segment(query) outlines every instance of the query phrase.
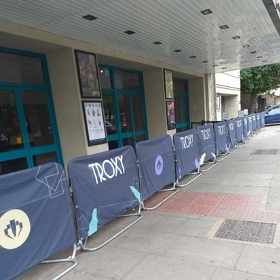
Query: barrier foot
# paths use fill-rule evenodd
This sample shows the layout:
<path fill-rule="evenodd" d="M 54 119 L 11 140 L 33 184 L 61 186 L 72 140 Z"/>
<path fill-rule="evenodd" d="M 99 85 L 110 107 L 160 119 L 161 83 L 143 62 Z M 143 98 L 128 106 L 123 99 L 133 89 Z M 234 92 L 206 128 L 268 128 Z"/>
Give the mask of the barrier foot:
<path fill-rule="evenodd" d="M 201 168 L 200 171 L 202 172 L 206 172 L 213 168 L 214 167 L 215 167 L 218 162 L 217 161 L 216 157 L 215 156 L 212 162 L 207 162 L 203 164 L 207 165 L 212 164 L 212 166 L 211 166 L 207 169 L 202 170 Z"/>
<path fill-rule="evenodd" d="M 79 243 L 80 246 L 83 251 L 87 251 L 90 252 L 99 250 L 101 248 L 113 240 L 136 223 L 143 218 L 143 215 L 141 213 L 141 205 L 140 203 L 138 212 L 136 213 L 124 215 L 120 215 L 119 217 L 137 216 L 138 218 L 123 229 L 113 236 L 98 246 L 96 247 L 90 248 L 86 247 L 88 239 L 88 238 L 83 241 L 84 240 L 80 240 Z"/>
<path fill-rule="evenodd" d="M 222 153 L 220 154 L 224 157 L 220 159 L 217 159 L 217 162 L 220 162 L 227 158 L 230 154 L 228 151 L 224 153 Z"/>
<path fill-rule="evenodd" d="M 238 148 L 236 144 L 235 146 L 229 149 L 234 151 L 230 152 L 228 153 L 230 154 L 234 154 L 237 150 Z"/>
<path fill-rule="evenodd" d="M 179 180 L 177 178 L 176 184 L 176 188 L 182 188 L 187 186 L 201 176 L 202 173 L 198 170 L 198 172 L 196 173 L 191 173 L 188 175 L 187 176 L 191 175 L 195 175 L 197 176 L 188 182 L 189 183 L 184 184 L 180 185 L 182 184 L 179 184 Z"/>
<path fill-rule="evenodd" d="M 72 266 L 63 271 L 63 272 L 51 280 L 56 280 L 60 278 L 69 272 L 77 266 L 76 253 L 78 249 L 77 245 L 74 245 L 73 247 L 73 251 L 72 255 L 67 258 L 63 259 L 46 260 L 41 262 L 41 264 L 57 263 L 64 262 L 71 262 L 73 263 Z"/>
<path fill-rule="evenodd" d="M 173 191 L 173 193 L 166 198 L 155 206 L 154 207 L 150 207 L 150 208 L 145 207 L 144 201 L 142 201 L 142 209 L 145 210 L 153 210 L 155 209 L 166 201 L 174 195 L 178 190 L 176 187 L 176 186 L 175 182 L 174 182 L 172 187 L 168 189 L 163 189 L 158 192 Z"/>

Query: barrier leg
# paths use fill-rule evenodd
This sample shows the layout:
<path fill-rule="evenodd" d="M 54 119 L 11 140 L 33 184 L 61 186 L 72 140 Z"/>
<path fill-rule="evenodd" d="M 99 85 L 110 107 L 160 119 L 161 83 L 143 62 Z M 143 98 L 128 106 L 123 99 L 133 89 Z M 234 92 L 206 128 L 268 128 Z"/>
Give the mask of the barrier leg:
<path fill-rule="evenodd" d="M 185 176 L 194 175 L 196 175 L 195 178 L 194 178 L 187 183 L 185 184 L 179 184 L 179 181 L 177 177 L 176 184 L 176 188 L 182 188 L 187 186 L 201 176 L 202 172 L 201 174 L 200 169 L 198 169 L 197 172 L 193 173 L 191 173 Z"/>
<path fill-rule="evenodd" d="M 139 204 L 137 213 L 120 215 L 119 217 L 123 217 L 134 216 L 138 217 L 138 218 L 116 234 L 98 246 L 97 247 L 89 248 L 88 249 L 87 244 L 88 238 L 83 241 L 84 240 L 80 240 L 79 243 L 80 246 L 83 251 L 88 251 L 90 252 L 98 250 L 113 240 L 136 223 L 143 218 L 143 215 L 141 213 L 141 204 Z"/>
<path fill-rule="evenodd" d="M 206 165 L 212 164 L 211 165 L 213 166 L 211 166 L 207 169 L 202 170 L 201 168 L 201 172 L 206 172 L 213 168 L 214 167 L 215 167 L 218 162 L 217 161 L 216 156 L 214 156 L 213 161 L 204 163 Z"/>
<path fill-rule="evenodd" d="M 227 158 L 230 154 L 227 150 L 225 153 L 222 153 L 220 154 L 224 157 L 220 159 L 217 159 L 217 162 L 220 162 Z"/>
<path fill-rule="evenodd" d="M 76 253 L 79 248 L 78 249 L 77 245 L 74 245 L 73 247 L 73 251 L 72 255 L 67 258 L 63 259 L 46 260 L 40 263 L 43 264 L 54 263 L 67 262 L 71 262 L 73 263 L 72 266 L 63 271 L 63 272 L 51 280 L 56 280 L 60 278 L 73 269 L 77 266 Z"/>
<path fill-rule="evenodd" d="M 151 207 L 149 208 L 145 207 L 145 204 L 143 200 L 142 203 L 142 209 L 145 210 L 153 210 L 155 209 L 162 204 L 167 200 L 173 196 L 178 190 L 177 188 L 176 190 L 176 184 L 177 183 L 173 182 L 173 186 L 171 188 L 167 189 L 163 189 L 158 192 L 173 191 L 173 193 L 171 194 L 166 198 L 156 205 L 157 206 Z"/>

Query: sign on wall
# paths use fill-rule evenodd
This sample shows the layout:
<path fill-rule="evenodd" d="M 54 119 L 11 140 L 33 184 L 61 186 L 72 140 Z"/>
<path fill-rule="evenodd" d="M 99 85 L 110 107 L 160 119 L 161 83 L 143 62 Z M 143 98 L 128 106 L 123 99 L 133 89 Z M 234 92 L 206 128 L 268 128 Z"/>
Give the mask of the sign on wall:
<path fill-rule="evenodd" d="M 166 104 L 166 110 L 167 124 L 168 130 L 171 130 L 176 128 L 175 113 L 175 102 L 173 101 L 167 101 Z"/>
<path fill-rule="evenodd" d="M 172 99 L 174 98 L 173 83 L 173 74 L 171 70 L 164 69 L 164 74 L 165 90 L 165 95 L 166 99 Z"/>
<path fill-rule="evenodd" d="M 82 101 L 83 107 L 84 118 L 87 137 L 88 146 L 105 143 L 107 142 L 106 134 L 104 124 L 102 105 L 101 101 Z"/>

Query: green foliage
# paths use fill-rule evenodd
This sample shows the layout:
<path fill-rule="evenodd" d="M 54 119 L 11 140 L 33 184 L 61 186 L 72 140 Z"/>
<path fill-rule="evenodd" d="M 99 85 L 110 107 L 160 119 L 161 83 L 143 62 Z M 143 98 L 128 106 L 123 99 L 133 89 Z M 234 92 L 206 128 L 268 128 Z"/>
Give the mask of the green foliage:
<path fill-rule="evenodd" d="M 269 94 L 267 95 L 273 96 L 275 92 L 274 90 L 280 86 L 280 64 L 273 64 L 269 65 L 261 66 L 246 69 L 242 69 L 240 73 L 241 85 L 241 94 L 250 94 L 254 99 L 258 95 L 262 93 Z"/>

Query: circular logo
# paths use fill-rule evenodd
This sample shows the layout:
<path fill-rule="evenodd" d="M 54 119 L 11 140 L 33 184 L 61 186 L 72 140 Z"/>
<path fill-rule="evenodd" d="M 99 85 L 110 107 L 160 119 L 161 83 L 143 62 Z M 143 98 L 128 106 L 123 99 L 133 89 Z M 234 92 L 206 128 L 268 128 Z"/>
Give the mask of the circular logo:
<path fill-rule="evenodd" d="M 157 157 L 155 161 L 155 171 L 157 175 L 160 175 L 162 173 L 163 169 L 163 160 L 161 156 L 160 155 L 158 156 Z"/>
<path fill-rule="evenodd" d="M 21 246 L 27 239 L 30 233 L 31 228 L 29 219 L 25 212 L 16 208 L 5 213 L 0 219 L 0 246 L 1 246 L 6 249 L 15 249 Z"/>

